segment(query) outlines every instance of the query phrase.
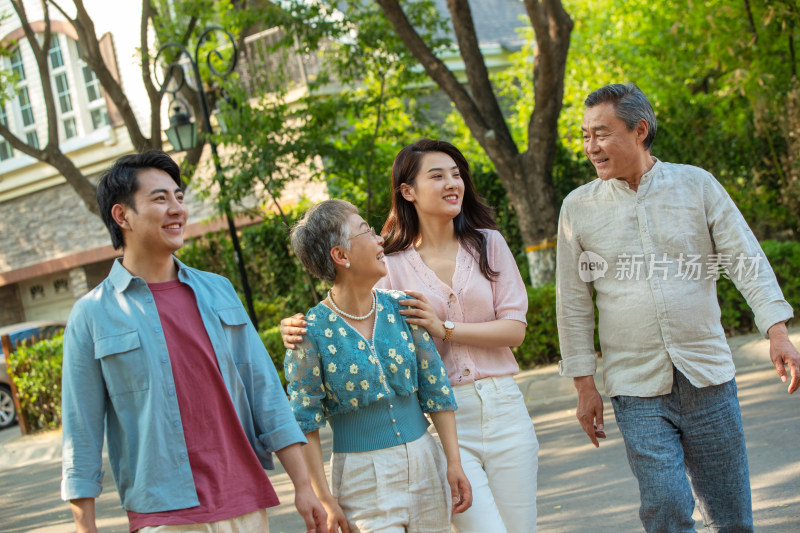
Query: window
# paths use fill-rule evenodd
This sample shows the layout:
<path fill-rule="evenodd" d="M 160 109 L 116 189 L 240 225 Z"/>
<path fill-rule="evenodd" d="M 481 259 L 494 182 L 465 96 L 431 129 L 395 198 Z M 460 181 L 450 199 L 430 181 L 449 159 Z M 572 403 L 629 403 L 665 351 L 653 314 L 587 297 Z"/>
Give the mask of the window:
<path fill-rule="evenodd" d="M 63 121 L 64 133 L 66 139 L 70 139 L 77 136 L 77 128 L 75 118 L 71 117 Z"/>
<path fill-rule="evenodd" d="M 64 66 L 64 63 L 60 45 L 58 35 L 53 35 L 51 41 L 51 47 L 49 51 L 50 64 L 52 69 L 57 69 Z"/>
<path fill-rule="evenodd" d="M 31 146 L 37 149 L 39 149 L 39 144 L 37 132 L 34 130 L 26 133 L 26 142 Z"/>
<path fill-rule="evenodd" d="M 28 144 L 38 149 L 39 145 L 35 118 L 34 109 L 30 96 L 24 63 L 23 54 L 19 46 L 10 54 L 10 67 L 17 77 L 17 96 L 10 122 L 4 108 L 3 113 L 3 123 L 13 131 L 14 125 L 18 125 L 18 134 L 26 139 Z M 10 152 L 9 158 L 14 156 L 13 152 Z M 5 158 L 0 158 L 0 160 L 5 160 Z"/>
<path fill-rule="evenodd" d="M 67 113 L 72 111 L 72 102 L 69 89 L 69 84 L 66 73 L 61 72 L 54 77 L 56 84 L 57 96 L 61 113 Z"/>
<path fill-rule="evenodd" d="M 66 34 L 53 34 L 46 52 L 50 76 L 50 85 L 55 103 L 56 116 L 49 118 L 58 122 L 60 142 L 79 138 L 97 130 L 108 127 L 109 120 L 105 96 L 99 79 L 80 56 L 78 43 Z M 48 117 L 44 110 L 45 105 L 40 92 L 35 89 L 40 81 L 34 77 L 38 72 L 33 54 L 28 42 L 23 39 L 7 57 L 0 57 L 0 68 L 14 73 L 16 96 L 5 109 L 0 110 L 0 121 L 19 137 L 35 148 L 40 149 L 39 129 L 45 131 L 45 121 Z M 19 151 L 15 151 L 7 141 L 0 139 L 0 162 L 22 155 Z"/>
<path fill-rule="evenodd" d="M 35 124 L 32 105 L 30 99 L 27 87 L 19 87 L 18 98 L 19 106 L 23 125 L 27 127 Z"/>
<path fill-rule="evenodd" d="M 18 76 L 20 81 L 25 81 L 25 75 L 24 66 L 22 61 L 21 52 L 19 46 L 14 51 L 11 56 L 11 70 Z"/>
<path fill-rule="evenodd" d="M 88 102 L 93 102 L 102 98 L 99 81 L 94 72 L 85 63 L 82 68 L 82 69 Z"/>
<path fill-rule="evenodd" d="M 13 157 L 13 150 L 10 144 L 4 138 L 0 138 L 0 161 L 4 161 Z M 0 106 L 0 124 L 8 127 L 7 119 L 7 115 L 5 110 L 5 106 Z"/>
<path fill-rule="evenodd" d="M 93 129 L 97 129 L 104 126 L 109 125 L 107 112 L 104 106 L 97 109 L 91 110 L 90 114 L 92 123 Z"/>

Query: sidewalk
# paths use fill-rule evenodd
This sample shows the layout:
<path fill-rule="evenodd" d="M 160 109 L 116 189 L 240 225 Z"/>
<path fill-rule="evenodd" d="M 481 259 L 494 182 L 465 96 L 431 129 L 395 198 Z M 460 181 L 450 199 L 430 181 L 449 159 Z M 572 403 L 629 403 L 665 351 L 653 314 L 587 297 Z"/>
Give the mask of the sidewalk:
<path fill-rule="evenodd" d="M 574 417 L 576 395 L 571 380 L 559 377 L 556 365 L 521 372 L 516 378 L 533 418 L 541 444 L 538 500 L 540 533 L 585 531 L 600 532 L 641 531 L 637 516 L 638 491 L 625 461 L 625 453 L 613 420 L 610 404 L 606 403 L 606 424 L 609 437 L 597 451 L 588 442 Z M 736 367 L 750 461 L 756 521 L 771 532 L 797 531 L 800 523 L 800 456 L 796 446 L 800 433 L 800 399 L 786 395 L 786 386 L 778 380 L 768 354 L 768 341 L 756 334 L 729 338 Z M 21 437 L 18 425 L 0 432 L 0 529 L 10 532 L 51 533 L 74 531 L 68 505 L 59 500 L 61 433 L 56 431 Z M 293 506 L 293 491 L 288 477 L 276 462 L 277 469 L 269 473 L 282 504 L 269 510 L 271 533 L 295 533 L 305 529 Z M 97 501 L 98 524 L 101 531 L 126 533 L 127 525 L 107 463 L 103 494 Z M 325 458 L 330 454 L 330 432 L 327 428 L 321 432 Z M 800 327 L 790 328 L 790 337 L 795 346 L 800 346 Z M 597 378 L 598 390 L 603 391 L 600 365 Z"/>

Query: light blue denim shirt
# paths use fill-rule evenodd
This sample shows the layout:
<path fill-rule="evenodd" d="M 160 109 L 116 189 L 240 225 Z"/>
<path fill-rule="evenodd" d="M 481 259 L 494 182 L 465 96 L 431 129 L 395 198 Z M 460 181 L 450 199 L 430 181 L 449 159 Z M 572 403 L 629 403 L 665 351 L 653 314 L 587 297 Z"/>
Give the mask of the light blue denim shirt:
<path fill-rule="evenodd" d="M 156 305 L 145 281 L 130 274 L 117 259 L 107 279 L 75 304 L 67 324 L 64 341 L 62 412 L 63 423 L 62 499 L 95 498 L 101 493 L 103 476 L 102 463 L 103 430 L 105 422 L 109 460 L 124 509 L 144 513 L 157 512 L 192 507 L 199 504 L 189 463 L 169 356 Z M 219 368 L 246 436 L 263 466 L 273 468 L 271 452 L 305 440 L 295 420 L 271 359 L 229 281 L 223 277 L 187 267 L 176 259 L 178 278 L 194 291 L 201 316 L 217 358 Z"/>

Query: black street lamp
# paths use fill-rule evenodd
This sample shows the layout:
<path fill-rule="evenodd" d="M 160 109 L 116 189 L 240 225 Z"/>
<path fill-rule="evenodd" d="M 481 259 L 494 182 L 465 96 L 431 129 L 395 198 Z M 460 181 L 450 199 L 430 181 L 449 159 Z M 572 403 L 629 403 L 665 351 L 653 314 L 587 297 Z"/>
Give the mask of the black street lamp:
<path fill-rule="evenodd" d="M 230 57 L 223 72 L 217 69 L 211 60 L 221 61 L 225 59 L 218 49 L 208 51 L 205 57 L 206 65 L 213 76 L 223 79 L 234 71 L 237 60 L 237 52 L 235 40 L 231 34 L 221 27 L 213 26 L 203 31 L 199 37 L 193 55 L 181 43 L 169 42 L 160 47 L 154 60 L 154 72 L 158 72 L 158 61 L 163 51 L 170 48 L 177 48 L 179 52 L 166 68 L 167 75 L 159 89 L 174 95 L 181 89 L 185 80 L 182 57 L 186 59 L 191 67 L 202 113 L 203 129 L 208 138 L 216 173 L 216 178 L 222 191 L 225 186 L 224 179 L 216 144 L 212 139 L 213 130 L 211 125 L 209 108 L 198 63 L 201 45 L 214 32 L 223 34 L 229 42 Z M 170 127 L 164 130 L 175 151 L 184 151 L 195 147 L 197 140 L 195 124 L 191 120 L 188 113 L 188 107 L 179 97 L 175 97 L 173 111 L 170 117 Z M 224 209 L 248 311 L 253 324 L 257 330 L 258 325 L 246 272 L 241 248 L 229 203 L 226 202 Z M 172 89 L 167 88 L 169 77 L 177 77 L 176 87 Z"/>

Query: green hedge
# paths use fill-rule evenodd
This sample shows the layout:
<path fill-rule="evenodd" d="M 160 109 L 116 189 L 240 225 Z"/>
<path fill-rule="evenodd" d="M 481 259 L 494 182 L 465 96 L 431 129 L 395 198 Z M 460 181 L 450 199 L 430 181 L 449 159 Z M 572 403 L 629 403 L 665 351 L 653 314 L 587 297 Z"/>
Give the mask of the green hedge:
<path fill-rule="evenodd" d="M 16 386 L 20 405 L 19 417 L 24 417 L 31 432 L 58 428 L 61 423 L 61 392 L 63 333 L 48 340 L 43 340 L 29 346 L 21 345 L 10 355 L 8 369 Z"/>

